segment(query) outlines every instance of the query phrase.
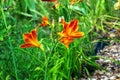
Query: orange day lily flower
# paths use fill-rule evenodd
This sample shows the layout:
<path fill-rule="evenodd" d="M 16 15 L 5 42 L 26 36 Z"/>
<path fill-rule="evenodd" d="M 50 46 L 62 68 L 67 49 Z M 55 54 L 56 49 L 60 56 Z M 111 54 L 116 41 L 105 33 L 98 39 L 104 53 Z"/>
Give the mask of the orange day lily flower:
<path fill-rule="evenodd" d="M 43 18 L 42 16 L 42 21 L 40 25 L 40 26 L 44 26 L 42 27 L 49 25 L 48 17 L 44 16 Z"/>
<path fill-rule="evenodd" d="M 40 44 L 37 38 L 37 29 L 36 28 L 34 29 L 29 33 L 23 34 L 23 36 L 25 44 L 20 45 L 21 48 L 36 47 L 41 48 L 41 50 L 44 50 L 42 44 Z"/>
<path fill-rule="evenodd" d="M 64 21 L 62 22 L 63 26 L 63 31 L 59 33 L 60 37 L 61 37 L 61 41 L 66 47 L 67 49 L 69 45 L 69 44 L 74 41 L 74 38 L 79 38 L 83 36 L 84 34 L 84 32 L 79 32 L 78 29 L 79 25 L 78 27 L 78 21 L 79 20 L 76 19 L 72 20 L 68 25 L 68 23 Z"/>

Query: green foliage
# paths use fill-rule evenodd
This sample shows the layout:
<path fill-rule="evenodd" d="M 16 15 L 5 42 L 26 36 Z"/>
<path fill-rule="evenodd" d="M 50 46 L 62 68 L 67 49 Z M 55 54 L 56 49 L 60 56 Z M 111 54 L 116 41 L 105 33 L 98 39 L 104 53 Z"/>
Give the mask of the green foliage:
<path fill-rule="evenodd" d="M 84 74 L 87 74 L 87 76 L 90 76 L 92 72 L 96 69 L 104 69 L 98 65 L 95 61 L 97 58 L 95 57 L 94 50 L 94 41 L 97 40 L 96 36 L 99 35 L 97 31 L 102 30 L 103 32 L 107 32 L 105 28 L 108 28 L 109 24 L 104 24 L 107 22 L 111 23 L 112 22 L 116 23 L 116 25 L 112 24 L 109 26 L 116 28 L 120 28 L 120 21 L 119 16 L 120 10 L 116 11 L 114 11 L 114 5 L 115 1 L 105 0 L 83 0 L 83 2 L 79 2 L 74 4 L 71 6 L 70 4 L 70 0 L 58 0 L 58 8 L 54 9 L 53 6 L 54 6 L 54 2 L 43 2 L 40 0 L 1 0 L 0 5 L 0 59 L 0 80 L 54 80 L 72 80 L 73 78 L 78 79 L 84 76 Z M 65 21 L 69 22 L 75 18 L 79 20 L 79 27 L 80 31 L 84 32 L 85 36 L 79 39 L 75 39 L 75 41 L 69 45 L 69 49 L 65 49 L 67 48 L 61 43 L 60 44 L 58 32 L 62 30 L 63 26 L 59 22 L 59 17 L 63 17 L 62 16 L 64 17 Z M 24 43 L 23 37 L 22 34 L 30 32 L 33 28 L 38 27 L 38 38 L 40 41 L 44 46 L 45 51 L 41 51 L 40 49 L 36 48 L 31 48 L 23 49 L 19 48 L 20 44 Z M 51 24 L 45 27 L 40 27 L 38 26 L 41 22 L 43 16 L 48 16 L 50 24 L 54 18 L 55 22 L 54 27 L 54 29 Z"/>

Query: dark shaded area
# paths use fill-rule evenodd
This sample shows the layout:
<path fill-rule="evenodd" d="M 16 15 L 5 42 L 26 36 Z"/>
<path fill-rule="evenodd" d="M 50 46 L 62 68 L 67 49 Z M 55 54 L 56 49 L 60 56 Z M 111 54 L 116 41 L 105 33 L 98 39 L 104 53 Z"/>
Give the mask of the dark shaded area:
<path fill-rule="evenodd" d="M 94 46 L 95 48 L 95 54 L 96 54 L 106 46 L 108 44 L 105 42 L 96 42 Z"/>

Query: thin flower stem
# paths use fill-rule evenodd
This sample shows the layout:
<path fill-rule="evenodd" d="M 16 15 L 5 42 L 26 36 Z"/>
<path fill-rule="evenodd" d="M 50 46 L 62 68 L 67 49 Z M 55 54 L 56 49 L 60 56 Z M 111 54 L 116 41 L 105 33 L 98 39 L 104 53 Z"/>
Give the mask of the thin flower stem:
<path fill-rule="evenodd" d="M 55 48 L 58 43 L 58 41 L 54 44 L 52 44 L 53 46 L 51 49 L 50 53 L 48 57 L 46 57 L 46 55 L 47 51 L 44 55 L 45 57 L 45 61 L 46 65 L 45 63 L 45 69 L 44 80 L 48 80 L 47 76 L 48 70 L 48 64 L 50 60 L 50 59 L 52 56 L 52 54 Z M 53 41 L 53 40 L 52 39 L 52 41 Z"/>
<path fill-rule="evenodd" d="M 71 68 L 71 64 L 72 62 L 70 49 L 69 48 L 67 49 L 68 53 L 68 78 L 70 79 Z"/>
<path fill-rule="evenodd" d="M 71 71 L 72 59 L 71 61 L 72 57 L 71 59 L 71 53 L 69 48 L 67 49 L 67 53 L 65 53 L 64 57 L 65 55 L 66 66 L 65 64 L 66 68 L 66 74 L 68 77 L 68 79 L 70 79 Z"/>
<path fill-rule="evenodd" d="M 45 61 L 46 65 L 45 63 L 45 69 L 44 80 L 48 80 L 47 78 L 48 66 L 47 68 L 48 64 L 48 60 L 46 58 L 46 54 L 45 56 Z"/>

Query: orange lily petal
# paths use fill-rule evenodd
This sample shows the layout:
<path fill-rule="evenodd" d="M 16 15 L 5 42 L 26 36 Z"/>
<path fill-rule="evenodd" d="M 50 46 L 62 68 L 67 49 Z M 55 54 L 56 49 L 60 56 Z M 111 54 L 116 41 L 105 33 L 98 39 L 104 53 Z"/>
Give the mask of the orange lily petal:
<path fill-rule="evenodd" d="M 48 17 L 44 16 L 43 18 L 42 16 L 42 21 L 40 25 L 40 26 L 44 26 L 43 27 L 48 25 L 49 24 Z"/>
<path fill-rule="evenodd" d="M 84 34 L 83 32 L 74 32 L 76 33 L 72 33 L 70 36 L 73 38 L 79 38 L 85 35 Z"/>
<path fill-rule="evenodd" d="M 74 40 L 70 38 L 62 38 L 61 41 L 66 47 L 67 49 L 68 47 L 71 41 L 72 43 Z"/>
<path fill-rule="evenodd" d="M 71 21 L 69 25 L 70 32 L 77 31 L 78 31 L 78 20 L 75 19 Z"/>
<path fill-rule="evenodd" d="M 24 39 L 26 39 L 30 36 L 32 35 L 29 33 L 25 33 L 27 34 L 23 34 Z"/>
<path fill-rule="evenodd" d="M 30 32 L 33 34 L 31 34 L 33 38 L 33 39 L 37 39 L 37 35 L 36 32 L 37 34 L 37 29 L 36 28 Z"/>
<path fill-rule="evenodd" d="M 43 51 L 42 44 L 39 43 L 37 39 L 37 32 L 36 34 L 37 30 L 36 28 L 29 33 L 23 34 L 23 36 L 25 44 L 20 45 L 21 48 L 34 47 L 38 47 L 42 49 Z"/>
<path fill-rule="evenodd" d="M 84 32 L 79 32 L 78 29 L 79 28 L 78 24 L 78 20 L 77 19 L 73 19 L 75 20 L 72 20 L 69 24 L 64 21 L 65 20 L 62 21 L 63 25 L 64 26 L 63 31 L 62 30 L 59 34 L 61 39 L 61 41 L 66 47 L 67 49 L 69 45 L 69 44 L 74 41 L 74 38 L 79 38 L 83 36 L 84 34 Z"/>
<path fill-rule="evenodd" d="M 28 33 L 23 35 L 24 39 L 24 41 L 27 43 L 32 41 L 30 40 L 37 41 L 37 34 L 36 33 L 37 29 L 35 27 L 35 29 L 30 32 L 32 33 Z"/>

